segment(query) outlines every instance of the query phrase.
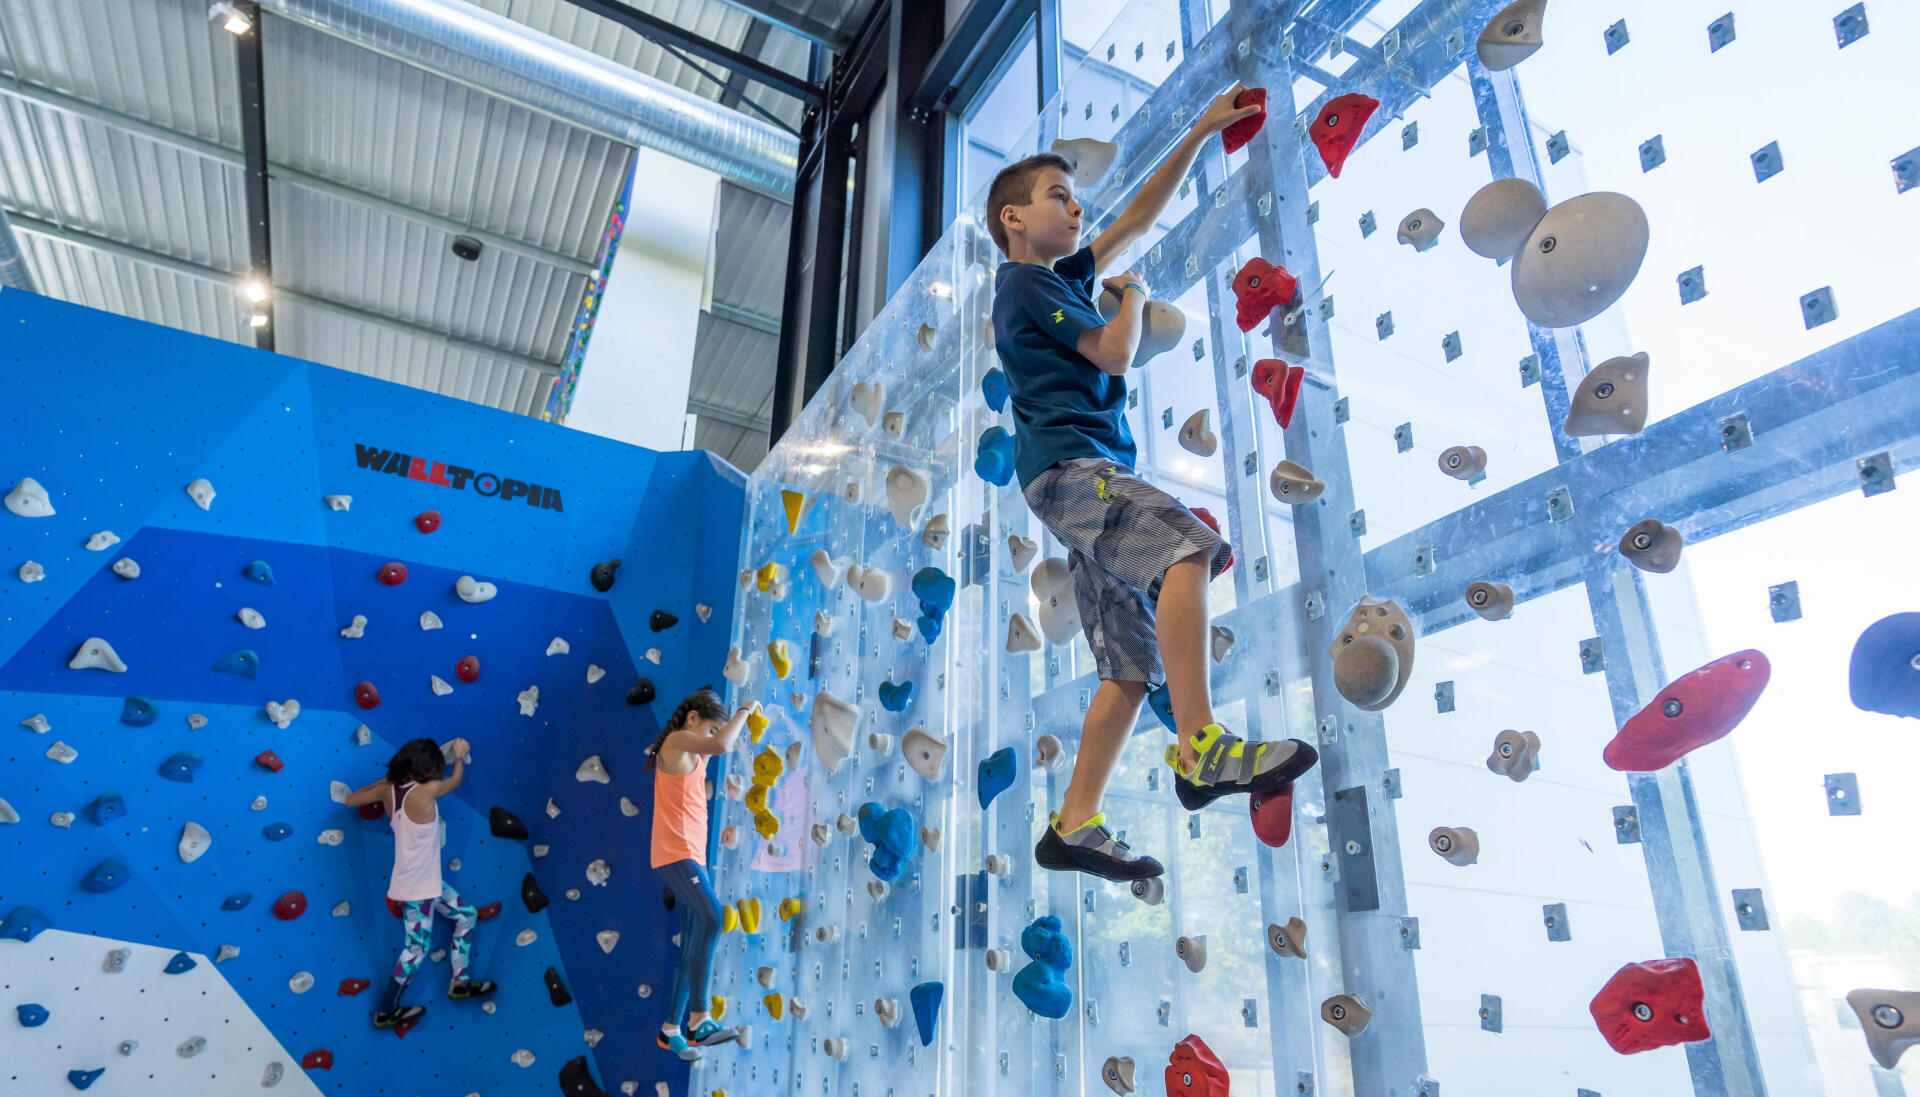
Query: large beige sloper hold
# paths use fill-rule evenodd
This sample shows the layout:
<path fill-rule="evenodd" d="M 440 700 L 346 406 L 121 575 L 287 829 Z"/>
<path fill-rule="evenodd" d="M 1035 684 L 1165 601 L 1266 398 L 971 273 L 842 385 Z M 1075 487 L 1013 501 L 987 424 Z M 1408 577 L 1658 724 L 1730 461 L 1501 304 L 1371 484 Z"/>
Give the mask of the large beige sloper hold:
<path fill-rule="evenodd" d="M 1884 1069 L 1893 1070 L 1906 1050 L 1920 1040 L 1920 992 L 1862 988 L 1848 992 L 1846 1001 L 1856 1014 L 1873 1058 Z"/>
<path fill-rule="evenodd" d="M 1048 558 L 1035 566 L 1030 581 L 1032 591 L 1039 604 L 1038 614 L 1040 626 L 1048 641 L 1057 644 L 1067 643 L 1080 631 L 1081 626 L 1070 567 L 1067 560 L 1060 558 Z"/>
<path fill-rule="evenodd" d="M 897 463 L 888 470 L 885 481 L 888 504 L 894 520 L 905 529 L 912 530 L 918 526 L 921 512 L 930 495 L 930 481 L 925 473 Z"/>
<path fill-rule="evenodd" d="M 1471 865 L 1476 861 L 1480 847 L 1476 832 L 1472 828 L 1436 827 L 1429 833 L 1429 847 L 1449 863 L 1463 867 Z"/>
<path fill-rule="evenodd" d="M 10 512 L 21 517 L 40 518 L 53 516 L 55 512 L 46 489 L 33 477 L 23 477 L 5 497 L 4 504 Z"/>
<path fill-rule="evenodd" d="M 1503 730 L 1497 734 L 1486 764 L 1490 771 L 1506 776 L 1516 783 L 1523 782 L 1534 773 L 1541 743 L 1537 733 Z"/>
<path fill-rule="evenodd" d="M 863 599 L 872 603 L 877 603 L 887 598 L 891 592 L 891 577 L 884 569 L 853 564 L 848 566 L 846 573 L 847 584 Z"/>
<path fill-rule="evenodd" d="M 1015 612 L 1010 615 L 1004 650 L 1011 654 L 1036 651 L 1042 647 L 1040 634 L 1032 622 L 1023 613 Z"/>
<path fill-rule="evenodd" d="M 1090 138 L 1057 139 L 1050 145 L 1050 151 L 1066 160 L 1071 165 L 1074 187 L 1077 192 L 1088 193 L 1098 187 L 1116 159 L 1119 149 L 1116 143 Z"/>
<path fill-rule="evenodd" d="M 934 781 L 939 778 L 949 746 L 946 741 L 923 728 L 916 727 L 902 735 L 901 750 L 910 768 L 928 781 Z"/>
<path fill-rule="evenodd" d="M 1210 457 L 1217 451 L 1218 439 L 1210 425 L 1211 409 L 1203 408 L 1190 415 L 1179 430 L 1178 441 L 1182 448 L 1200 457 Z"/>
<path fill-rule="evenodd" d="M 1547 328 L 1564 328 L 1590 321 L 1624 295 L 1638 273 L 1650 243 L 1650 226 L 1643 208 L 1629 196 L 1611 192 L 1593 192 L 1562 201 L 1545 212 L 1512 262 L 1511 283 L 1516 303 L 1528 320 Z"/>
<path fill-rule="evenodd" d="M 1179 345 L 1186 332 L 1187 318 L 1183 310 L 1171 302 L 1149 299 L 1143 309 L 1143 328 L 1131 367 L 1138 368 L 1145 366 L 1155 358 Z M 1122 300 L 1119 294 L 1108 288 L 1102 292 L 1097 304 L 1103 319 L 1111 322 L 1119 313 Z"/>
<path fill-rule="evenodd" d="M 1639 432 L 1644 426 L 1648 415 L 1648 379 L 1651 359 L 1646 352 L 1611 358 L 1597 366 L 1582 379 L 1571 398 L 1569 411 L 1563 423 L 1563 432 L 1570 437 L 1586 437 L 1610 434 L 1630 434 Z"/>
<path fill-rule="evenodd" d="M 1325 484 L 1304 467 L 1290 460 L 1279 461 L 1269 475 L 1269 492 L 1279 501 L 1294 505 L 1304 504 L 1320 497 L 1325 492 Z"/>
<path fill-rule="evenodd" d="M 1207 959 L 1207 939 L 1205 934 L 1194 936 L 1179 936 L 1176 941 L 1176 954 L 1189 971 L 1197 974 L 1204 969 Z"/>
<path fill-rule="evenodd" d="M 1475 253 L 1490 259 L 1509 259 L 1519 251 L 1547 211 L 1545 199 L 1539 188 L 1527 180 L 1516 178 L 1495 179 L 1479 189 L 1469 200 L 1461 214 L 1459 229 L 1463 242 Z"/>
<path fill-rule="evenodd" d="M 857 707 L 836 697 L 823 688 L 815 697 L 810 716 L 810 729 L 816 755 L 828 773 L 835 772 L 851 753 L 854 735 L 861 714 Z"/>
<path fill-rule="evenodd" d="M 1511 585 L 1486 581 L 1477 581 L 1466 587 L 1465 598 L 1469 607 L 1475 614 L 1488 621 L 1502 620 L 1511 615 L 1515 604 L 1515 598 Z"/>
<path fill-rule="evenodd" d="M 1363 595 L 1328 652 L 1333 659 L 1335 686 L 1344 698 L 1365 711 L 1381 711 L 1396 700 L 1409 680 L 1415 651 L 1415 638 L 1411 620 L 1395 600 L 1378 601 Z"/>
<path fill-rule="evenodd" d="M 1476 42 L 1476 52 L 1483 66 L 1492 71 L 1504 71 L 1512 68 L 1538 52 L 1543 47 L 1542 30 L 1546 0 L 1517 0 L 1496 14 L 1482 30 Z"/>

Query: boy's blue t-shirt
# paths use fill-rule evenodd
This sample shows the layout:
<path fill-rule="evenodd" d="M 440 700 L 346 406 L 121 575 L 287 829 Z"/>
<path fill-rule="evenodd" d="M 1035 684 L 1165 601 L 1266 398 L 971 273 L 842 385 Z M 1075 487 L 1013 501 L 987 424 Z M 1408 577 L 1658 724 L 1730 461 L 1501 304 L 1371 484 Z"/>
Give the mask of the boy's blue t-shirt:
<path fill-rule="evenodd" d="M 996 350 L 1005 367 L 1015 420 L 1016 472 L 1023 488 L 1041 473 L 1061 461 L 1076 458 L 1106 459 L 1131 469 L 1136 457 L 1135 444 L 1125 417 L 1127 388 L 1124 378 L 1101 371 L 1076 350 L 1082 335 L 1107 323 L 1093 304 L 1097 268 L 1090 246 L 1058 261 L 1051 270 L 1036 263 L 1005 262 L 997 270 L 993 316 Z"/>

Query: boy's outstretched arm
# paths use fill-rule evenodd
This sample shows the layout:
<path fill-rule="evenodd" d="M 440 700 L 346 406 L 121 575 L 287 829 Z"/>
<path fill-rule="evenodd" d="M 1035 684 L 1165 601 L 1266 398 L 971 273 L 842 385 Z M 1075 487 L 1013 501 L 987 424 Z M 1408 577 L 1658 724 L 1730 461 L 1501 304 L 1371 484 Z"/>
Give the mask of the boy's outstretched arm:
<path fill-rule="evenodd" d="M 1191 168 L 1205 141 L 1234 123 L 1259 112 L 1259 106 L 1236 108 L 1233 101 L 1246 88 L 1237 84 L 1214 100 L 1158 171 L 1143 184 L 1128 207 L 1092 244 L 1097 274 L 1105 272 L 1150 230 Z"/>

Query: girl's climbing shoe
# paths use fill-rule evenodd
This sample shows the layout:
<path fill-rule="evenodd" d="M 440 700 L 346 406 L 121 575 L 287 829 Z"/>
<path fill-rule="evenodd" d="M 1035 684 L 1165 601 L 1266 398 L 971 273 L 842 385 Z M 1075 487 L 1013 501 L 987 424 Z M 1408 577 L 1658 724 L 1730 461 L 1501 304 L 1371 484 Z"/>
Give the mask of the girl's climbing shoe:
<path fill-rule="evenodd" d="M 390 1011 L 376 1011 L 373 1015 L 373 1024 L 376 1029 L 388 1029 L 400 1024 L 411 1024 L 418 1021 L 427 1011 L 425 1006 L 413 1005 Z"/>
<path fill-rule="evenodd" d="M 671 1051 L 684 1061 L 690 1062 L 699 1060 L 703 1057 L 698 1049 L 690 1045 L 684 1035 L 678 1032 L 670 1035 L 660 1031 L 657 1035 L 657 1044 L 661 1049 Z"/>
<path fill-rule="evenodd" d="M 1058 813 L 1050 813 L 1050 821 L 1035 848 L 1035 859 L 1043 868 L 1084 872 L 1107 880 L 1130 881 L 1160 876 L 1165 871 L 1161 863 L 1149 856 L 1132 856 L 1126 843 L 1117 839 L 1105 825 L 1103 813 L 1092 816 L 1082 826 L 1069 833 L 1061 834 Z"/>
<path fill-rule="evenodd" d="M 738 1029 L 722 1026 L 711 1018 L 707 1018 L 693 1028 L 691 1034 L 691 1042 L 695 1045 L 703 1047 L 712 1046 L 733 1041 L 738 1037 Z"/>
<path fill-rule="evenodd" d="M 491 995 L 496 989 L 496 983 L 489 981 L 462 980 L 451 985 L 449 992 L 449 997 L 454 1000 L 461 1000 Z"/>
<path fill-rule="evenodd" d="M 1273 792 L 1292 781 L 1317 763 L 1317 752 L 1308 744 L 1296 739 L 1273 742 L 1246 742 L 1216 723 L 1208 725 L 1188 738 L 1199 758 L 1193 770 L 1182 770 L 1177 746 L 1167 746 L 1166 760 L 1180 778 L 1174 782 L 1178 799 L 1187 811 L 1197 811 L 1222 796 Z"/>

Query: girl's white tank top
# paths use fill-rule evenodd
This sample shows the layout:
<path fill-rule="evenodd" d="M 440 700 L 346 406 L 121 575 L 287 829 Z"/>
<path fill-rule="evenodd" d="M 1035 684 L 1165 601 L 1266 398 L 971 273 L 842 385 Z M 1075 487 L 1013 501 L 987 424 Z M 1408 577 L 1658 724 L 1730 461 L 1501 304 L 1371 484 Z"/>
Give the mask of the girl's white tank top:
<path fill-rule="evenodd" d="M 433 819 L 427 823 L 414 822 L 404 811 L 405 798 L 417 788 L 417 784 L 410 783 L 391 790 L 390 817 L 395 839 L 395 859 L 387 897 L 399 902 L 433 900 L 440 897 L 443 888 L 440 858 L 443 836 L 436 801 Z"/>

